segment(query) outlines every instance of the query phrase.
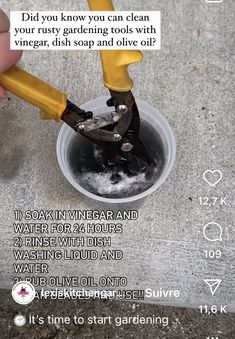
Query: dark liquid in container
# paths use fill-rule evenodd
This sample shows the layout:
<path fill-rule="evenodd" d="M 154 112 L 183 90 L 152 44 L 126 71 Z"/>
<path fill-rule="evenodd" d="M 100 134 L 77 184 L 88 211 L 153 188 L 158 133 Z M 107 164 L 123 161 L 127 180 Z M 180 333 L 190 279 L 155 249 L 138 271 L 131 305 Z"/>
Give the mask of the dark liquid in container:
<path fill-rule="evenodd" d="M 151 165 L 142 160 L 141 154 L 138 156 L 130 152 L 127 153 L 122 151 L 116 152 L 114 148 L 97 144 L 80 135 L 73 138 L 69 146 L 68 152 L 68 160 L 75 179 L 82 187 L 93 194 L 108 198 L 124 198 L 133 196 L 142 193 L 152 186 L 160 175 L 163 169 L 165 159 L 164 156 L 164 150 L 161 139 L 158 133 L 150 124 L 145 121 L 141 121 L 140 137 L 144 144 L 149 154 L 154 161 Z"/>

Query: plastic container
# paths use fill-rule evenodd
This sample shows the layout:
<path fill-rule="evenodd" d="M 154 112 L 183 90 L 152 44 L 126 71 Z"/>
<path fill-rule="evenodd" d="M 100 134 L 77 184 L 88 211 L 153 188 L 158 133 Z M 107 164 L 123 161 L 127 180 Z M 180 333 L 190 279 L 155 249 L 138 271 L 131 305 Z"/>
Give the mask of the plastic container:
<path fill-rule="evenodd" d="M 161 174 L 152 185 L 152 186 L 142 193 L 130 197 L 120 198 L 108 198 L 100 196 L 90 192 L 82 187 L 77 181 L 70 167 L 69 160 L 68 162 L 70 149 L 73 138 L 82 137 L 75 132 L 67 125 L 64 123 L 59 133 L 57 141 L 57 157 L 60 168 L 65 177 L 75 189 L 86 197 L 86 201 L 90 206 L 90 200 L 93 199 L 93 207 L 95 201 L 100 203 L 98 207 L 104 208 L 104 204 L 113 204 L 130 208 L 137 207 L 138 209 L 138 202 L 140 203 L 148 196 L 159 188 L 162 183 L 166 180 L 172 169 L 174 163 L 176 152 L 176 145 L 174 136 L 171 128 L 164 116 L 155 108 L 146 102 L 137 99 L 136 101 L 140 114 L 141 120 L 143 120 L 150 124 L 157 132 L 161 140 L 164 156 L 164 162 Z M 111 110 L 106 107 L 106 102 L 110 97 L 101 97 L 84 104 L 81 108 L 92 112 L 96 115 L 98 115 Z"/>

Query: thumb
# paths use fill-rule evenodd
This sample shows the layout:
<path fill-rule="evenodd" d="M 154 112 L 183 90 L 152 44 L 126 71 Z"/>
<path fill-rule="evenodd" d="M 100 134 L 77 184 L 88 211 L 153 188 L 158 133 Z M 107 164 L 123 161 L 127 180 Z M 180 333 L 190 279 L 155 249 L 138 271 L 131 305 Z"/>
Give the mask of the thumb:
<path fill-rule="evenodd" d="M 1 73 L 8 69 L 12 66 L 17 63 L 17 62 L 21 57 L 23 52 L 19 50 L 10 50 L 10 33 L 8 32 L 4 32 L 6 33 L 0 33 L 0 73 Z"/>

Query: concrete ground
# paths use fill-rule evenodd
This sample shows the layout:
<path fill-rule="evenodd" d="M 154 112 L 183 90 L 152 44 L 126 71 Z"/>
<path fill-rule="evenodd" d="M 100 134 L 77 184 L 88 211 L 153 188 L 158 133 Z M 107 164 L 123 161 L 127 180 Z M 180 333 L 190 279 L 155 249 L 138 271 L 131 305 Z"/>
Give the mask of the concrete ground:
<path fill-rule="evenodd" d="M 235 279 L 234 260 L 234 152 L 234 38 L 235 4 L 233 0 L 225 0 L 219 4 L 208 4 L 203 0 L 190 1 L 186 0 L 128 1 L 120 0 L 115 3 L 118 10 L 160 10 L 162 14 L 162 50 L 143 53 L 145 58 L 142 63 L 131 67 L 130 71 L 135 83 L 134 95 L 154 105 L 165 115 L 173 129 L 177 144 L 177 155 L 174 168 L 170 176 L 157 192 L 151 195 L 139 211 L 139 220 L 125 223 L 123 236 L 113 237 L 113 247 L 123 249 L 124 259 L 116 264 L 93 262 L 89 263 L 59 262 L 50 263 L 50 275 L 57 275 L 115 275 L 120 274 L 128 277 L 128 289 L 180 289 L 180 298 L 160 300 L 152 299 L 148 302 L 196 309 L 201 304 L 227 304 L 230 311 L 235 311 L 234 284 Z M 14 261 L 12 253 L 14 209 L 82 209 L 87 208 L 83 199 L 66 181 L 59 169 L 56 158 L 55 145 L 60 126 L 55 123 L 39 120 L 37 109 L 12 96 L 11 100 L 0 104 L 0 222 L 2 235 L 1 246 L 1 287 L 10 288 L 13 276 L 12 265 Z M 98 53 L 94 51 L 51 51 L 35 52 L 27 51 L 19 65 L 68 94 L 69 98 L 80 105 L 88 100 L 108 94 L 101 83 L 102 76 Z M 40 10 L 87 10 L 86 2 L 41 0 Z M 11 10 L 38 10 L 38 4 L 30 0 L 3 0 L 0 7 L 7 12 Z M 223 242 L 209 242 L 202 235 L 203 226 L 210 222 L 218 222 L 223 230 Z M 204 170 L 221 170 L 223 177 L 221 182 L 213 188 L 206 184 L 202 177 Z M 198 198 L 204 196 L 227 197 L 228 206 L 200 206 Z M 213 297 L 203 279 L 223 279 L 216 293 Z M 221 250 L 222 256 L 217 260 L 206 260 L 204 250 Z M 198 320 L 197 324 L 204 321 L 202 317 L 195 318 L 199 311 L 189 311 L 187 321 Z M 127 307 L 117 303 L 115 307 Z M 142 306 L 150 309 L 155 306 Z M 220 315 L 222 323 L 227 324 Z"/>
<path fill-rule="evenodd" d="M 129 339 L 133 338 L 138 339 L 168 339 L 172 338 L 177 339 L 197 339 L 210 337 L 228 339 L 233 339 L 235 336 L 235 315 L 232 313 L 225 315 L 200 315 L 198 311 L 190 309 L 171 307 L 165 307 L 154 305 L 124 302 L 96 301 L 63 301 L 59 300 L 49 301 L 36 301 L 26 306 L 16 305 L 12 299 L 8 291 L 0 289 L 0 296 L 1 300 L 0 309 L 0 335 L 1 339 L 15 338 L 20 339 L 42 339 L 46 338 L 61 339 L 70 339 L 85 338 L 94 339 L 98 338 L 107 339 Z M 85 318 L 96 316 L 106 316 L 110 315 L 113 319 L 116 317 L 134 317 L 138 315 L 141 317 L 151 317 L 152 315 L 167 318 L 169 322 L 167 326 L 159 325 L 124 325 L 116 326 L 112 319 L 112 324 L 100 325 L 78 325 L 73 322 L 68 325 L 50 325 L 46 324 L 40 325 L 37 321 L 35 325 L 29 325 L 28 320 L 30 315 L 38 315 L 45 318 L 49 315 L 54 317 L 60 316 L 73 318 L 74 315 Z M 27 324 L 22 327 L 18 327 L 14 325 L 12 319 L 19 312 L 27 317 Z"/>

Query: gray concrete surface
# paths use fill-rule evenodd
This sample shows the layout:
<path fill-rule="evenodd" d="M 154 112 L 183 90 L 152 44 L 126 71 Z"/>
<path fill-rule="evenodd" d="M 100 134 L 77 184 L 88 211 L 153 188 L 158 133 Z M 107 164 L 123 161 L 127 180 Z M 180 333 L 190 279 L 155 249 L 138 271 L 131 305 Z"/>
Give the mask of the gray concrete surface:
<path fill-rule="evenodd" d="M 118 10 L 162 10 L 162 51 L 145 52 L 144 62 L 130 68 L 135 84 L 134 95 L 156 106 L 168 119 L 175 133 L 177 144 L 177 157 L 173 171 L 163 186 L 146 201 L 139 211 L 140 215 L 138 222 L 125 222 L 124 235 L 113 238 L 114 247 L 121 247 L 125 253 L 122 263 L 81 263 L 67 262 L 63 264 L 54 261 L 50 274 L 63 275 L 114 275 L 118 274 L 128 276 L 129 288 L 177 289 L 181 290 L 181 297 L 176 300 L 149 300 L 154 303 L 197 308 L 201 304 L 228 304 L 228 309 L 235 312 L 234 283 L 235 278 L 234 269 L 234 140 L 234 22 L 235 4 L 233 0 L 225 0 L 219 5 L 208 5 L 203 0 L 141 1 L 116 1 Z M 13 96 L 10 101 L 0 103 L 0 148 L 0 176 L 1 270 L 1 285 L 8 288 L 11 284 L 12 270 L 13 209 L 82 209 L 87 207 L 82 198 L 64 179 L 57 164 L 55 148 L 56 140 L 60 126 L 52 122 L 39 121 L 38 110 Z M 67 93 L 71 100 L 80 104 L 107 93 L 101 82 L 101 70 L 98 53 L 82 51 L 44 51 L 40 52 L 25 52 L 21 66 Z M 40 10 L 86 10 L 86 2 L 63 1 L 49 1 L 41 0 Z M 223 240 L 220 244 L 210 243 L 204 239 L 202 232 L 203 226 L 212 221 L 220 223 L 223 229 Z M 21 1 L 3 0 L 0 6 L 5 10 L 38 10 L 40 5 L 32 0 Z M 223 174 L 223 180 L 214 188 L 210 188 L 201 177 L 206 169 L 219 169 Z M 198 201 L 199 196 L 226 196 L 229 206 L 201 207 Z M 210 278 L 219 278 L 223 280 L 215 296 L 211 295 L 203 279 Z M 205 260 L 204 250 L 209 248 L 222 250 L 222 258 L 218 260 Z"/>
<path fill-rule="evenodd" d="M 22 305 L 15 304 L 10 295 L 10 292 L 0 289 L 0 335 L 1 339 L 17 338 L 18 339 L 40 339 L 44 338 L 63 339 L 76 339 L 80 338 L 85 339 L 95 339 L 99 338 L 106 339 L 129 339 L 133 338 L 140 339 L 192 339 L 207 338 L 208 336 L 229 339 L 233 339 L 235 335 L 235 313 L 225 315 L 212 316 L 202 315 L 196 310 L 173 307 L 164 307 L 156 305 L 149 305 L 136 303 L 109 301 L 64 301 L 60 300 L 46 301 L 37 301 L 24 307 L 22 311 Z M 85 318 L 91 316 L 106 316 L 110 315 L 113 319 L 116 317 L 135 317 L 137 314 L 142 317 L 146 317 L 154 315 L 160 317 L 168 318 L 168 325 L 125 325 L 117 326 L 113 323 L 106 325 L 77 325 L 73 323 L 68 325 L 64 324 L 56 325 L 42 325 L 38 324 L 32 325 L 28 324 L 29 315 L 38 315 L 45 318 L 52 314 L 55 316 L 61 316 L 73 318 L 74 315 L 81 316 Z M 19 311 L 26 316 L 27 324 L 22 327 L 18 327 L 13 324 L 12 320 Z"/>

